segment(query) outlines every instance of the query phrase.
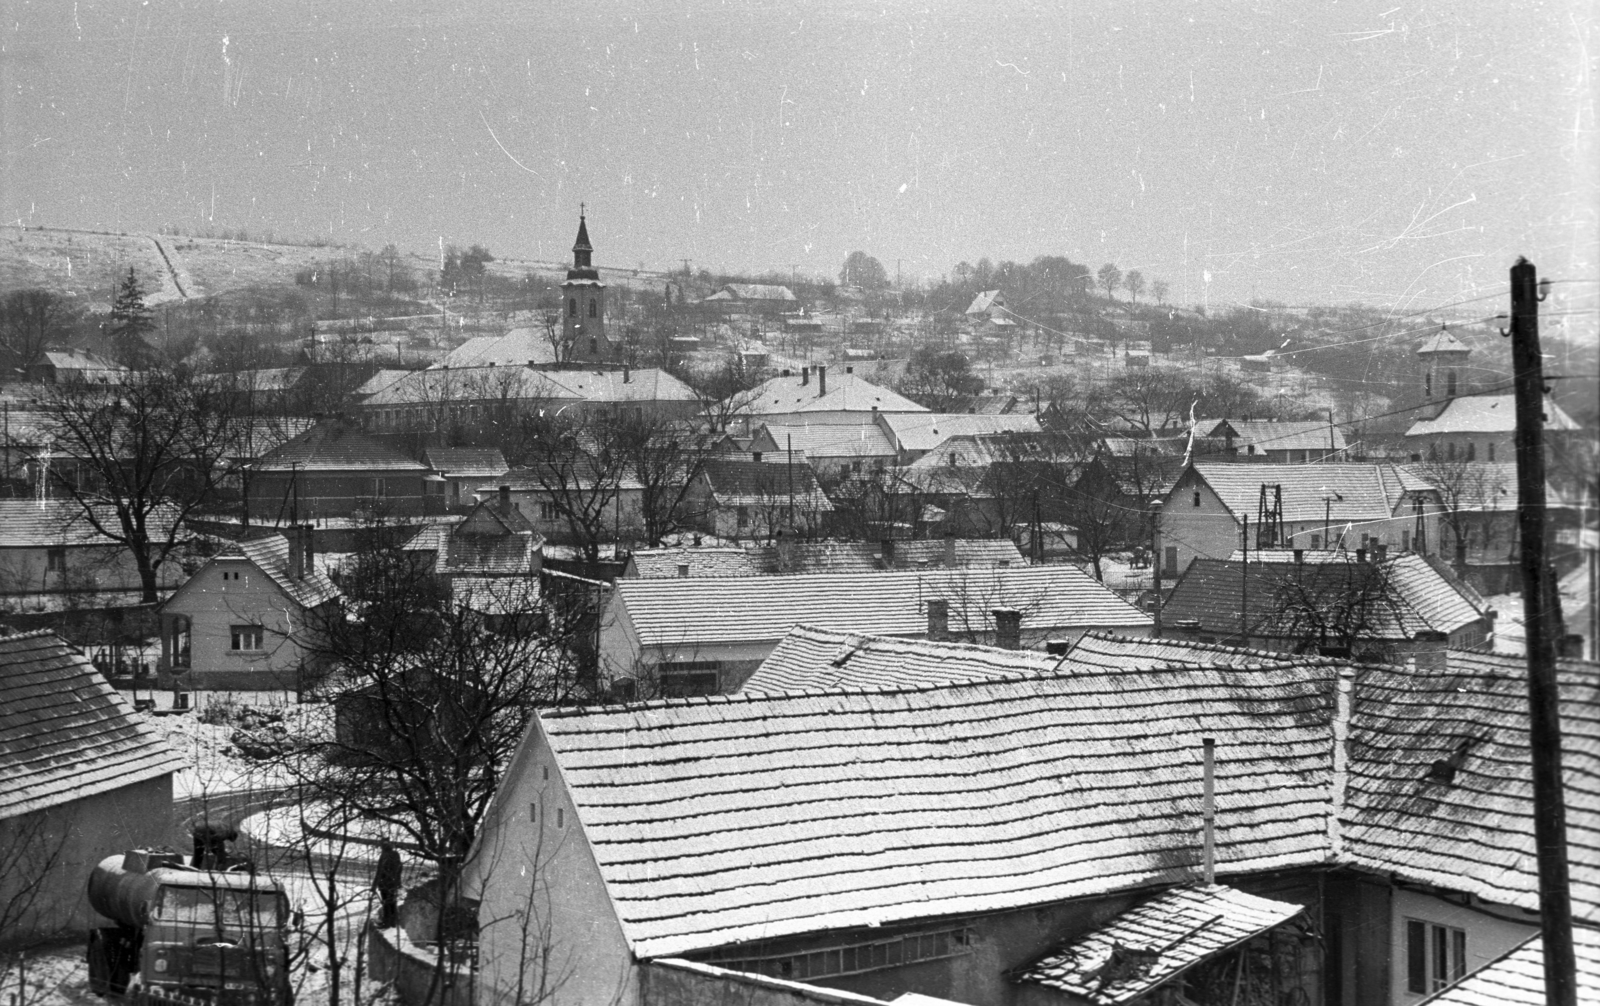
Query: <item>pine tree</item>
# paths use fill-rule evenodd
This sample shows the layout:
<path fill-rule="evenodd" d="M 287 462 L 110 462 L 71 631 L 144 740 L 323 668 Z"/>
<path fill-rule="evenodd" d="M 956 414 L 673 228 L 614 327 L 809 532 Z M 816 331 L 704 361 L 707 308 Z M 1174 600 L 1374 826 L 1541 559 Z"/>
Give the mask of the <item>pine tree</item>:
<path fill-rule="evenodd" d="M 127 275 L 118 288 L 110 316 L 109 336 L 118 361 L 131 368 L 140 369 L 148 363 L 153 352 L 144 335 L 156 329 L 153 313 L 145 303 L 143 290 L 131 266 Z"/>

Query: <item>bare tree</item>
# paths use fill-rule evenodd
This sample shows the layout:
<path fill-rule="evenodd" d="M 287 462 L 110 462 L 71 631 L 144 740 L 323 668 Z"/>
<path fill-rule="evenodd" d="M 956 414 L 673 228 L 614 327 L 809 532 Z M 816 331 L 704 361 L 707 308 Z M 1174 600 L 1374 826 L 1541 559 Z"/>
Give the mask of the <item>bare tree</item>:
<path fill-rule="evenodd" d="M 182 366 L 158 365 L 132 374 L 121 384 L 103 385 L 78 382 L 49 385 L 43 398 L 48 457 L 42 457 L 52 488 L 76 503 L 81 519 L 99 535 L 130 550 L 139 573 L 145 602 L 158 600 L 158 572 L 183 541 L 185 520 L 211 503 L 226 477 L 239 432 L 232 415 L 234 398 L 217 379 Z"/>
<path fill-rule="evenodd" d="M 1139 270 L 1131 270 L 1122 278 L 1122 286 L 1130 293 L 1130 304 L 1136 304 L 1138 296 L 1142 293 L 1145 287 L 1145 278 Z"/>
<path fill-rule="evenodd" d="M 1107 263 L 1102 265 L 1096 273 L 1100 286 L 1104 288 L 1108 297 L 1114 299 L 1114 292 L 1122 283 L 1122 274 L 1120 269 L 1112 263 Z"/>
<path fill-rule="evenodd" d="M 649 419 L 619 420 L 612 432 L 625 475 L 639 486 L 640 500 L 637 529 L 648 547 L 659 546 L 663 538 L 692 525 L 691 499 L 693 487 L 713 452 L 712 438 L 681 425 L 666 426 Z"/>
<path fill-rule="evenodd" d="M 1170 290 L 1170 284 L 1164 280 L 1155 280 L 1152 284 L 1152 294 L 1155 298 L 1158 304 L 1164 304 Z"/>
<path fill-rule="evenodd" d="M 80 312 L 70 300 L 53 292 L 40 289 L 27 289 L 11 292 L 0 303 L 0 340 L 26 363 L 31 363 L 39 353 L 69 336 L 80 316 Z"/>

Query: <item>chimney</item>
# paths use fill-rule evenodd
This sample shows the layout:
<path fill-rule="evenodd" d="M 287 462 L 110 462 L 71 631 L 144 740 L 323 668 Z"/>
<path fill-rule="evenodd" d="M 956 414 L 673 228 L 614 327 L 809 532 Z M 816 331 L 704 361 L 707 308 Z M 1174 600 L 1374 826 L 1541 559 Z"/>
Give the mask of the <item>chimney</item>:
<path fill-rule="evenodd" d="M 779 573 L 788 573 L 793 571 L 795 567 L 794 547 L 793 536 L 780 528 L 776 533 L 776 549 L 778 556 Z"/>
<path fill-rule="evenodd" d="M 1412 653 L 1418 670 L 1424 672 L 1446 672 L 1448 668 L 1448 655 L 1447 651 L 1448 635 L 1444 632 L 1433 630 L 1419 630 L 1412 636 L 1417 648 Z"/>
<path fill-rule="evenodd" d="M 1364 548 L 1358 548 L 1356 551 L 1356 561 L 1360 564 L 1365 564 L 1367 560 L 1367 550 Z"/>
<path fill-rule="evenodd" d="M 803 387 L 809 385 L 810 367 L 801 367 L 801 386 Z"/>
<path fill-rule="evenodd" d="M 304 574 L 304 545 L 300 527 L 298 525 L 290 528 L 286 537 L 288 545 L 288 574 L 291 579 L 302 579 Z"/>
<path fill-rule="evenodd" d="M 827 367 L 824 365 L 818 365 L 816 369 L 818 378 L 818 397 L 822 397 L 826 395 L 826 379 Z"/>
<path fill-rule="evenodd" d="M 511 497 L 511 489 L 509 485 L 501 485 L 498 489 L 498 509 L 501 514 L 508 517 L 512 512 Z"/>
<path fill-rule="evenodd" d="M 853 374 L 853 366 L 846 366 L 846 374 Z"/>
<path fill-rule="evenodd" d="M 1373 548 L 1374 556 L 1375 561 L 1379 563 L 1385 562 L 1387 558 L 1387 543 L 1376 543 Z"/>
<path fill-rule="evenodd" d="M 624 360 L 622 373 L 624 384 L 630 383 L 630 368 L 628 363 Z"/>
<path fill-rule="evenodd" d="M 1016 650 L 1021 648 L 1021 627 L 1022 611 L 1012 608 L 996 608 L 991 611 L 995 624 L 995 646 L 1006 649 Z"/>
<path fill-rule="evenodd" d="M 761 462 L 763 457 L 762 451 L 754 451 L 751 453 L 752 461 L 757 462 Z"/>
<path fill-rule="evenodd" d="M 1300 564 L 1304 563 L 1304 548 L 1295 548 L 1293 551 L 1293 555 L 1295 563 Z"/>
<path fill-rule="evenodd" d="M 880 547 L 881 561 L 885 569 L 894 569 L 896 564 L 896 550 L 895 543 L 893 539 L 886 538 L 881 540 Z"/>
<path fill-rule="evenodd" d="M 1053 656 L 1064 657 L 1069 653 L 1072 644 L 1070 640 L 1062 639 L 1052 639 L 1045 642 L 1045 651 L 1047 655 Z"/>
<path fill-rule="evenodd" d="M 1575 660 L 1582 659 L 1585 639 L 1583 635 L 1576 633 L 1567 633 L 1560 637 L 1556 646 L 1556 654 L 1558 658 Z"/>
<path fill-rule="evenodd" d="M 947 531 L 944 537 L 944 546 L 943 550 L 944 564 L 946 568 L 955 568 L 957 564 L 957 540 L 954 531 Z"/>
<path fill-rule="evenodd" d="M 1203 780 L 1203 844 L 1202 855 L 1204 884 L 1211 887 L 1215 882 L 1215 738 L 1202 738 Z"/>
<path fill-rule="evenodd" d="M 928 626 L 927 637 L 930 641 L 947 641 L 949 637 L 948 621 L 949 609 L 949 602 L 945 599 L 929 599 L 927 603 Z"/>
<path fill-rule="evenodd" d="M 309 575 L 315 572 L 314 559 L 314 540 L 313 536 L 314 528 L 310 523 L 301 526 L 303 538 L 303 550 L 302 569 L 304 575 Z"/>

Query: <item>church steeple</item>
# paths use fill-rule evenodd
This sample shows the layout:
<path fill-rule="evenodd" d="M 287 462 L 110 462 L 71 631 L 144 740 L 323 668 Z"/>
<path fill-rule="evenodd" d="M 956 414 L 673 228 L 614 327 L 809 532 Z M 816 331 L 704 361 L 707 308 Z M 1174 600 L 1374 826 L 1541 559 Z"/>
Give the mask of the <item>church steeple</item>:
<path fill-rule="evenodd" d="M 593 250 L 587 230 L 584 206 L 580 203 L 580 222 L 576 240 L 573 249 L 573 265 L 568 274 L 568 279 L 598 279 L 598 274 L 592 264 L 591 258 Z"/>
<path fill-rule="evenodd" d="M 600 283 L 597 269 L 592 264 L 592 247 L 587 229 L 585 208 L 580 203 L 580 222 L 573 250 L 573 263 L 562 286 L 565 303 L 563 330 L 570 362 L 598 363 L 609 362 L 616 351 L 606 336 L 604 285 Z"/>

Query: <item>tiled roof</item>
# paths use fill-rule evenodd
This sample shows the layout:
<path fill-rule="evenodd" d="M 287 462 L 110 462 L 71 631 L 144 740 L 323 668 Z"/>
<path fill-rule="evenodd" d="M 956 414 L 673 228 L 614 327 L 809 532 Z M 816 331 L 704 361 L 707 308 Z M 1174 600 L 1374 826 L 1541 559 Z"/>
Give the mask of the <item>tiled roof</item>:
<path fill-rule="evenodd" d="M 429 470 L 426 466 L 379 442 L 344 422 L 325 422 L 288 441 L 250 465 L 254 471 L 394 471 L 425 472 Z"/>
<path fill-rule="evenodd" d="M 1121 914 L 1097 928 L 1068 942 L 1016 974 L 1014 980 L 1064 990 L 1099 1006 L 1128 1003 L 1190 967 L 1235 946 L 1302 913 L 1303 906 L 1256 896 L 1223 885 L 1175 887 Z M 1114 956 L 1130 952 L 1138 957 L 1119 968 Z"/>
<path fill-rule="evenodd" d="M 780 573 L 868 572 L 887 569 L 882 543 L 846 541 L 797 541 L 783 548 L 773 545 L 750 550 L 752 560 L 761 573 Z M 1008 539 L 955 539 L 953 543 L 956 557 L 954 565 L 959 567 L 1024 566 L 1024 560 L 1016 545 Z M 892 569 L 909 570 L 944 566 L 947 543 L 943 540 L 897 540 L 892 543 Z"/>
<path fill-rule="evenodd" d="M 1399 470 L 1415 480 L 1437 488 L 1446 510 L 1456 509 L 1472 511 L 1514 513 L 1517 508 L 1519 495 L 1515 462 L 1443 461 L 1439 462 L 1424 462 L 1400 466 Z M 1563 494 L 1554 486 L 1546 482 L 1546 503 L 1555 504 L 1566 502 Z"/>
<path fill-rule="evenodd" d="M 1447 434 L 1482 433 L 1513 433 L 1516 427 L 1515 410 L 1515 395 L 1483 395 L 1460 397 L 1450 400 L 1434 419 L 1417 421 L 1406 432 L 1406 437 L 1428 437 Z M 1544 404 L 1546 430 L 1571 431 L 1581 428 L 1553 400 L 1547 397 Z"/>
<path fill-rule="evenodd" d="M 1344 853 L 1352 863 L 1530 910 L 1539 908 L 1533 813 L 1526 664 L 1524 657 L 1450 651 L 1447 670 L 1372 667 L 1359 677 L 1353 714 L 1343 832 Z M 1575 917 L 1600 925 L 1600 712 L 1595 685 L 1600 665 L 1576 661 L 1560 661 L 1563 772 L 1567 789 L 1567 833 Z M 1429 781 L 1437 761 L 1449 781 Z"/>
<path fill-rule="evenodd" d="M 571 402 L 584 397 L 568 385 L 569 372 L 561 372 L 559 379 L 548 372 L 530 369 L 523 365 L 427 369 L 413 372 L 373 394 L 362 403 L 363 407 L 406 406 L 430 407 L 446 402 L 493 402 L 531 400 Z"/>
<path fill-rule="evenodd" d="M 461 576 L 451 577 L 452 602 L 457 605 L 482 614 L 497 615 L 527 613 L 539 611 L 541 593 L 540 582 L 536 576 Z"/>
<path fill-rule="evenodd" d="M 1543 1006 L 1547 1005 L 1542 938 L 1536 934 L 1499 958 L 1429 998 L 1419 1001 L 1419 1006 Z M 1586 926 L 1577 926 L 1572 930 L 1577 969 L 1577 1002 L 1582 1006 L 1600 1006 L 1600 930 Z"/>
<path fill-rule="evenodd" d="M 284 391 L 291 389 L 305 372 L 304 367 L 283 367 L 279 368 L 259 368 L 231 374 L 218 375 L 232 380 L 234 386 L 243 391 L 263 392 Z"/>
<path fill-rule="evenodd" d="M 706 460 L 703 471 L 716 502 L 723 506 L 771 506 L 781 503 L 786 505 L 792 494 L 797 509 L 812 512 L 832 512 L 833 506 L 817 482 L 814 469 L 803 463 L 788 464 L 786 460 L 775 462 L 759 462 L 718 457 Z"/>
<path fill-rule="evenodd" d="M 128 704 L 82 655 L 49 631 L 0 637 L 0 820 L 142 782 L 182 769 L 183 763 L 174 750 Z"/>
<path fill-rule="evenodd" d="M 467 340 L 433 365 L 430 369 L 484 367 L 494 364 L 500 367 L 524 367 L 531 363 L 551 364 L 555 362 L 554 350 L 548 337 L 544 332 L 530 327 L 512 329 L 502 336 L 479 336 Z"/>
<path fill-rule="evenodd" d="M 238 543 L 237 550 L 270 577 L 292 600 L 306 608 L 312 608 L 338 597 L 338 590 L 326 575 L 313 569 L 299 579 L 289 576 L 289 542 L 283 535 L 270 535 Z"/>
<path fill-rule="evenodd" d="M 910 690 L 668 700 L 595 710 L 543 711 L 539 720 L 634 954 L 644 958 L 826 929 L 1003 910 L 1195 878 L 1199 863 L 1201 737 L 1218 740 L 1218 864 L 1223 874 L 1321 864 L 1325 860 L 1330 786 L 1327 686 L 1295 672 L 1239 677 L 1193 668 L 1176 671 L 1033 677 Z"/>
<path fill-rule="evenodd" d="M 379 369 L 375 374 L 352 392 L 353 397 L 365 398 L 385 389 L 391 386 L 403 378 L 414 372 L 410 370 L 394 369 Z"/>
<path fill-rule="evenodd" d="M 1422 627 L 1450 633 L 1481 617 L 1488 604 L 1478 591 L 1459 577 L 1439 557 L 1407 552 L 1389 557 L 1381 562 L 1388 584 L 1398 595 L 1400 602 L 1411 610 L 1424 623 Z M 1356 558 L 1347 551 L 1302 550 L 1302 560 L 1307 563 L 1338 564 L 1355 562 Z M 1294 551 L 1289 549 L 1252 550 L 1249 561 L 1282 564 L 1295 562 Z M 1230 557 L 1229 562 L 1243 561 L 1243 551 L 1236 550 Z"/>
<path fill-rule="evenodd" d="M 723 548 L 701 547 L 697 548 L 668 548 L 635 550 L 631 556 L 631 566 L 638 578 L 658 579 L 679 577 L 679 565 L 688 565 L 690 577 L 740 577 L 755 576 L 760 572 L 745 549 L 733 547 Z"/>
<path fill-rule="evenodd" d="M 797 301 L 796 296 L 786 287 L 780 285 L 760 284 L 728 284 L 723 287 L 723 291 L 728 291 L 736 298 L 742 300 L 771 300 L 789 302 Z"/>
<path fill-rule="evenodd" d="M 870 383 L 855 374 L 837 373 L 830 371 L 826 378 L 828 389 L 826 395 L 819 395 L 820 380 L 814 375 L 804 385 L 800 375 L 774 377 L 747 394 L 739 396 L 743 405 L 736 412 L 743 415 L 758 415 L 806 412 L 849 411 L 870 413 L 875 409 L 879 412 L 898 412 L 927 413 L 928 409 L 887 389 Z"/>
<path fill-rule="evenodd" d="M 1031 650 L 1012 650 L 966 644 L 939 642 L 823 629 L 796 624 L 739 690 L 741 694 L 766 694 L 842 690 L 884 690 L 1016 677 L 1055 672 L 1062 666 L 1062 658 Z"/>
<path fill-rule="evenodd" d="M 887 414 L 878 421 L 889 428 L 901 451 L 931 451 L 950 437 L 956 436 L 1013 431 L 1038 434 L 1042 429 L 1036 417 L 1030 414 L 966 414 L 927 413 L 923 414 Z"/>
<path fill-rule="evenodd" d="M 535 559 L 544 541 L 531 524 L 518 510 L 504 515 L 493 501 L 479 502 L 464 521 L 449 527 L 436 561 L 436 572 L 449 574 L 483 576 L 529 574 L 533 569 Z"/>
<path fill-rule="evenodd" d="M 1086 444 L 1078 438 L 1049 432 L 1001 431 L 1002 432 L 953 434 L 908 467 L 918 469 L 989 465 L 999 463 L 1041 462 L 1075 464 L 1088 461 L 1090 453 Z"/>
<path fill-rule="evenodd" d="M 560 383 L 570 388 L 581 398 L 589 402 L 606 403 L 697 402 L 698 398 L 693 390 L 666 371 L 655 368 L 641 368 L 628 371 L 593 371 L 569 370 L 560 372 Z"/>
<path fill-rule="evenodd" d="M 1330 521 L 1337 523 L 1378 520 L 1390 517 L 1404 487 L 1393 466 L 1371 463 L 1337 463 L 1258 465 L 1198 461 L 1192 466 L 1236 517 L 1248 515 L 1253 522 L 1257 514 L 1262 485 L 1275 485 L 1282 487 L 1284 522 Z M 1331 505 L 1325 508 L 1325 496 L 1332 494 Z"/>
<path fill-rule="evenodd" d="M 1260 451 L 1305 450 L 1324 452 L 1342 450 L 1347 446 L 1341 427 L 1313 421 L 1256 421 L 1225 419 L 1217 421 L 1205 435 L 1214 438 L 1224 437 L 1224 426 L 1231 427 L 1236 436 L 1235 444 L 1242 452 L 1245 447 L 1253 445 Z"/>
<path fill-rule="evenodd" d="M 1204 631 L 1236 632 L 1240 627 L 1241 605 L 1245 605 L 1245 623 L 1252 635 L 1300 639 L 1314 637 L 1321 628 L 1373 640 L 1409 640 L 1425 629 L 1450 634 L 1481 618 L 1486 605 L 1476 592 L 1444 569 L 1415 554 L 1405 553 L 1380 563 L 1357 563 L 1350 556 L 1297 564 L 1291 561 L 1249 562 L 1196 558 L 1180 577 L 1163 609 L 1169 624 L 1194 619 Z"/>
<path fill-rule="evenodd" d="M 78 502 L 66 499 L 0 499 L 0 548 L 41 548 L 65 546 L 113 546 L 117 544 L 96 531 Z M 160 507 L 150 515 L 150 531 L 153 537 L 165 535 L 176 517 L 176 509 L 168 507 Z M 115 514 L 105 508 L 97 507 L 96 512 L 103 524 L 121 533 Z"/>
<path fill-rule="evenodd" d="M 491 477 L 506 473 L 510 468 L 499 448 L 442 447 L 426 449 L 425 456 L 427 463 L 435 470 L 448 477 Z"/>
<path fill-rule="evenodd" d="M 1437 352 L 1470 352 L 1470 348 L 1463 343 L 1448 331 L 1442 330 L 1420 344 L 1415 354 L 1420 355 Z"/>
<path fill-rule="evenodd" d="M 547 493 L 581 485 L 587 491 L 594 488 L 599 477 L 595 473 L 598 467 L 591 457 L 581 456 L 557 466 L 518 466 L 500 474 L 489 481 L 481 481 L 472 491 L 478 494 L 495 494 L 501 486 L 509 486 L 512 492 Z M 618 475 L 611 473 L 605 477 L 613 479 L 621 490 L 641 490 L 643 484 L 630 475 Z"/>
<path fill-rule="evenodd" d="M 1031 567 L 820 574 L 719 579 L 618 580 L 613 603 L 624 605 L 644 645 L 686 645 L 698 642 L 780 640 L 794 624 L 805 623 L 831 629 L 890 635 L 924 635 L 927 628 L 926 601 L 939 598 L 950 602 L 949 625 L 952 635 L 992 631 L 991 609 L 1007 606 L 1022 611 L 1023 632 L 1079 627 L 1149 626 L 1151 618 L 1075 567 L 1056 565 Z"/>
<path fill-rule="evenodd" d="M 36 360 L 53 366 L 59 370 L 119 371 L 127 371 L 128 367 L 90 352 L 79 350 L 47 350 L 42 352 Z"/>
<path fill-rule="evenodd" d="M 1290 665 L 1305 667 L 1313 674 L 1332 673 L 1318 668 L 1334 668 L 1344 663 L 1333 658 L 1311 655 L 1279 653 L 1213 643 L 1167 638 L 1129 637 L 1101 632 L 1088 632 L 1079 637 L 1066 656 L 1064 667 L 1111 671 L 1196 666 L 1221 670 L 1254 671 L 1264 667 Z"/>
<path fill-rule="evenodd" d="M 783 452 L 791 446 L 798 451 L 804 451 L 808 457 L 869 457 L 892 458 L 897 453 L 883 430 L 875 422 L 856 424 L 820 424 L 786 425 L 766 424 L 761 427 L 751 448 L 767 452 Z"/>
<path fill-rule="evenodd" d="M 966 310 L 965 315 L 987 314 L 1000 300 L 1001 291 L 999 289 L 979 292 Z"/>

